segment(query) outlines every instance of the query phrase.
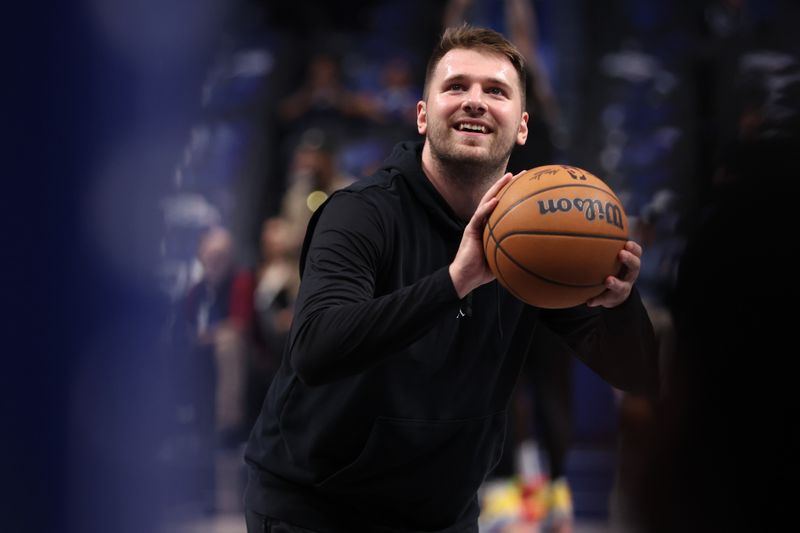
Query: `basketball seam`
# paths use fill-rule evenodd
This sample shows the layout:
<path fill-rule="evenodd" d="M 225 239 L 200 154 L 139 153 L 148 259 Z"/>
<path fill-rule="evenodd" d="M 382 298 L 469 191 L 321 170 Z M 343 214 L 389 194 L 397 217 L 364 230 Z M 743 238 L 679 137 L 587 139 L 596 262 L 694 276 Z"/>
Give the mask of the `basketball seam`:
<path fill-rule="evenodd" d="M 603 283 L 595 284 L 572 284 L 553 280 L 530 270 L 521 264 L 508 253 L 495 238 L 496 247 L 495 252 L 495 262 L 498 273 L 500 273 L 500 267 L 496 260 L 497 250 L 502 251 L 505 256 L 513 263 L 523 271 L 548 283 L 560 286 L 574 288 L 590 288 L 603 286 Z"/>
<path fill-rule="evenodd" d="M 500 245 L 495 236 L 491 228 L 489 230 L 489 234 L 494 241 L 495 241 L 494 258 L 495 269 L 499 280 L 502 284 L 512 295 L 518 299 L 525 301 L 524 298 L 513 289 L 510 284 L 507 283 L 504 276 L 502 274 L 497 258 L 498 250 L 500 249 Z M 507 255 L 505 251 L 503 252 Z"/>
<path fill-rule="evenodd" d="M 494 233 L 491 229 L 490 232 L 498 244 L 510 236 L 519 235 L 535 235 L 556 236 L 560 236 L 584 238 L 592 238 L 609 240 L 628 241 L 628 236 L 617 236 L 598 234 L 591 234 L 567 232 L 546 231 L 528 230 L 520 230 L 511 232 L 503 235 L 499 240 L 494 236 Z"/>

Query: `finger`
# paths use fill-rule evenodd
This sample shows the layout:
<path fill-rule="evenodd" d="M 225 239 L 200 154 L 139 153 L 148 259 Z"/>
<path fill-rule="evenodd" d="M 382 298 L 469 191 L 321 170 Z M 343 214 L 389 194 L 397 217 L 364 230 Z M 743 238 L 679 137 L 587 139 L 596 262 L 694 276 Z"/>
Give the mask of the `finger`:
<path fill-rule="evenodd" d="M 593 307 L 601 306 L 610 308 L 620 304 L 627 299 L 630 291 L 625 291 L 624 288 L 625 284 L 616 278 L 612 278 L 616 281 L 605 284 L 611 287 L 599 295 L 587 301 L 586 306 Z"/>
<path fill-rule="evenodd" d="M 616 276 L 609 276 L 606 280 L 605 285 L 608 291 L 612 293 L 627 295 L 630 290 L 632 284 L 629 281 L 615 277 Z"/>
<path fill-rule="evenodd" d="M 617 278 L 612 276 L 608 276 L 604 282 L 606 288 L 603 292 L 587 301 L 586 304 L 591 307 L 594 307 L 607 304 L 609 297 L 612 293 L 610 288 L 614 286 L 613 283 Z"/>
<path fill-rule="evenodd" d="M 621 250 L 618 256 L 623 265 L 629 269 L 639 269 L 641 265 L 641 261 L 640 257 L 626 250 Z"/>
<path fill-rule="evenodd" d="M 482 231 L 483 228 L 490 214 L 494 209 L 498 202 L 497 198 L 492 197 L 488 201 L 480 203 L 469 223 L 472 228 L 477 231 Z"/>
<path fill-rule="evenodd" d="M 624 247 L 624 249 L 637 256 L 638 257 L 642 257 L 643 250 L 641 246 L 637 242 L 633 241 L 627 241 Z"/>
<path fill-rule="evenodd" d="M 609 291 L 607 290 L 599 295 L 590 299 L 585 304 L 590 307 L 596 307 L 604 304 L 609 293 Z"/>
<path fill-rule="evenodd" d="M 602 306 L 610 308 L 618 305 L 627 300 L 632 290 L 633 283 L 638 276 L 640 260 L 637 256 L 630 252 L 622 249 L 620 256 L 625 255 L 625 264 L 628 269 L 623 280 L 614 276 L 608 276 L 605 280 L 604 284 L 606 288 L 601 294 L 587 301 L 586 305 L 590 307 Z"/>
<path fill-rule="evenodd" d="M 510 172 L 505 174 L 490 187 L 481 200 L 481 204 L 496 196 L 500 189 L 508 183 L 512 179 L 512 175 Z"/>
<path fill-rule="evenodd" d="M 510 173 L 506 173 L 486 192 L 469 222 L 469 226 L 476 231 L 480 231 L 485 223 L 490 213 L 496 206 L 498 201 L 496 196 L 500 189 L 508 183 L 512 177 Z"/>
<path fill-rule="evenodd" d="M 515 180 L 524 174 L 528 172 L 528 170 L 522 170 L 522 171 L 513 176 L 512 181 Z"/>
<path fill-rule="evenodd" d="M 612 276 L 610 276 L 606 284 L 607 289 L 604 304 L 608 307 L 612 307 L 626 301 L 630 294 L 632 289 L 632 283 Z"/>
<path fill-rule="evenodd" d="M 619 257 L 624 267 L 624 273 L 621 279 L 628 282 L 632 282 L 637 279 L 641 266 L 641 259 L 633 253 L 623 249 L 619 254 Z"/>

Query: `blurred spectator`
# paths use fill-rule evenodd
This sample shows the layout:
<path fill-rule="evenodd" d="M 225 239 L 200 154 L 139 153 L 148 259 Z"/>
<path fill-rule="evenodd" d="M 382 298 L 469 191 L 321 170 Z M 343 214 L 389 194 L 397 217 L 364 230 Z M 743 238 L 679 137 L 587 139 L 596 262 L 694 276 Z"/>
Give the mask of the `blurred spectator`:
<path fill-rule="evenodd" d="M 353 126 L 346 137 L 337 143 L 337 157 L 343 171 L 357 177 L 371 175 L 381 166 L 386 155 L 397 142 L 417 136 L 415 107 L 421 93 L 421 88 L 415 83 L 410 64 L 406 53 L 392 53 L 378 65 L 370 63 L 364 64 L 360 70 L 354 73 L 353 78 L 359 80 L 353 108 Z"/>
<path fill-rule="evenodd" d="M 346 88 L 338 61 L 333 57 L 325 53 L 318 53 L 310 59 L 305 79 L 299 88 L 279 102 L 278 110 L 280 119 L 285 123 L 292 124 L 292 129 L 318 127 L 330 133 L 342 130 L 342 122 L 354 112 L 354 94 Z"/>
<path fill-rule="evenodd" d="M 261 236 L 261 251 L 262 261 L 259 269 L 254 301 L 256 316 L 256 346 L 248 374 L 247 399 L 247 410 L 248 426 L 254 422 L 260 411 L 263 399 L 280 361 L 291 323 L 293 308 L 300 282 L 298 264 L 301 243 L 292 232 L 288 222 L 281 217 L 271 217 L 263 222 Z"/>
<path fill-rule="evenodd" d="M 242 394 L 245 374 L 245 360 L 248 341 L 252 329 L 254 284 L 251 274 L 235 269 L 233 241 L 228 231 L 220 227 L 209 230 L 202 238 L 198 250 L 198 258 L 202 268 L 202 277 L 188 292 L 181 304 L 175 336 L 184 347 L 176 354 L 181 360 L 177 367 L 175 377 L 180 389 L 188 392 L 182 398 L 178 408 L 184 412 L 186 422 L 197 427 L 212 447 L 217 443 L 225 445 L 235 444 L 245 438 L 245 431 Z"/>
<path fill-rule="evenodd" d="M 388 141 L 394 141 L 416 135 L 416 121 L 415 106 L 421 94 L 421 89 L 414 82 L 409 62 L 398 54 L 385 62 L 380 72 L 380 86 L 375 90 L 366 90 L 360 93 L 356 99 L 356 111 L 365 118 L 380 126 L 379 130 Z"/>
<path fill-rule="evenodd" d="M 281 215 L 286 221 L 294 241 L 301 242 L 311 215 L 327 198 L 330 193 L 351 183 L 355 180 L 350 176 L 343 173 L 339 168 L 335 151 L 328 136 L 319 129 L 312 129 L 305 132 L 293 152 L 288 182 L 289 186 L 283 201 Z"/>

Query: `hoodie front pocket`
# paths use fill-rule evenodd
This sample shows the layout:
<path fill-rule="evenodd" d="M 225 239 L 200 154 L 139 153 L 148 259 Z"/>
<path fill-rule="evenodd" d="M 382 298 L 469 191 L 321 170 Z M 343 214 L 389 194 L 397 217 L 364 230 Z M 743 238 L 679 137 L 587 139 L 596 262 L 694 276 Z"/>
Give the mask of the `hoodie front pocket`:
<path fill-rule="evenodd" d="M 443 528 L 456 522 L 470 506 L 484 477 L 498 462 L 502 453 L 505 430 L 505 413 L 501 412 L 482 417 L 458 420 L 438 421 L 413 420 L 383 417 L 376 419 L 366 443 L 357 459 L 320 483 L 319 488 L 334 497 L 340 498 L 363 513 L 392 525 L 392 519 L 399 520 L 398 525 L 420 529 Z"/>

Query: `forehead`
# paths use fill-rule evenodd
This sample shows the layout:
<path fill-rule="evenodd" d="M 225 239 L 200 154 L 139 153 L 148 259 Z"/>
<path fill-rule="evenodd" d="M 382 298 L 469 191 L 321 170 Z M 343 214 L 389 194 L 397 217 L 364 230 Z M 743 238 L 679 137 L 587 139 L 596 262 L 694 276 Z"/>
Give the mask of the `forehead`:
<path fill-rule="evenodd" d="M 517 87 L 519 83 L 519 76 L 511 62 L 505 55 L 486 50 L 474 49 L 463 49 L 457 48 L 447 52 L 438 63 L 433 73 L 433 78 L 436 82 L 458 77 L 466 77 L 482 79 L 493 79 L 504 82 L 513 87 Z"/>

